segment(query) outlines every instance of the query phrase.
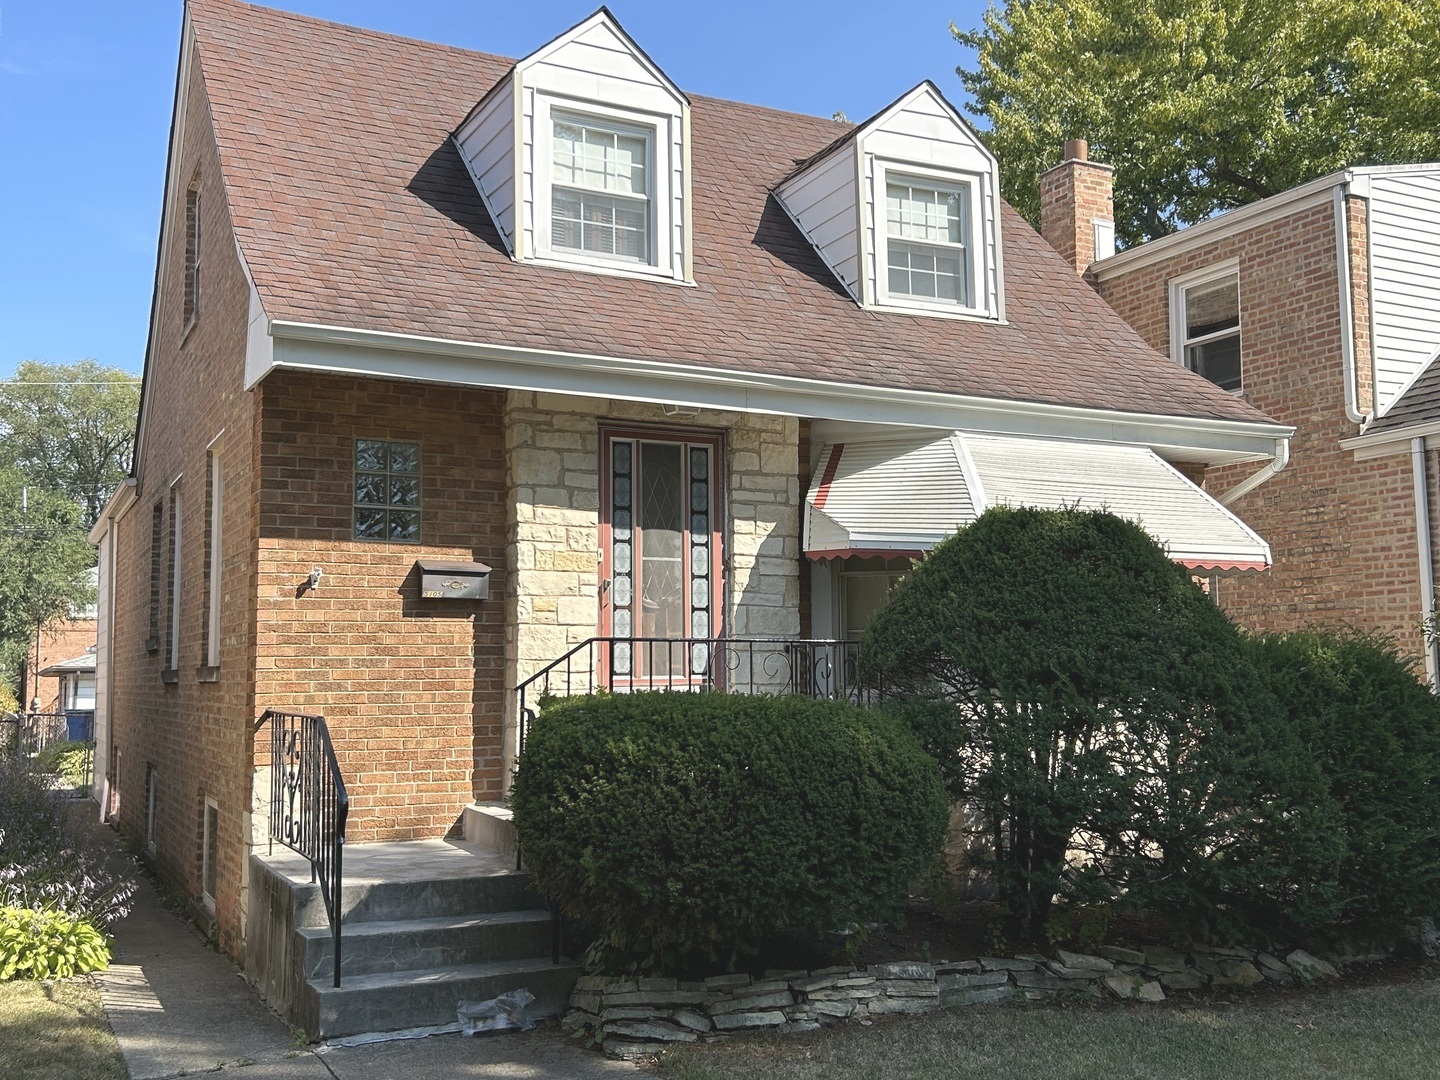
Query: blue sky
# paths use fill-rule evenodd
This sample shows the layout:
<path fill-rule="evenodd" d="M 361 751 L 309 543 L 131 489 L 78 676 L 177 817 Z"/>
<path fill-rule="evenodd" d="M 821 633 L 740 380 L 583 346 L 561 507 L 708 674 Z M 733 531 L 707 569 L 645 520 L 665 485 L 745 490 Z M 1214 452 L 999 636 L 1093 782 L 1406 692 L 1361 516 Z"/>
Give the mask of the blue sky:
<path fill-rule="evenodd" d="M 0 379 L 26 358 L 63 363 L 86 357 L 137 372 L 143 365 L 181 16 L 179 0 L 0 0 Z M 931 78 L 958 104 L 963 98 L 954 67 L 969 58 L 948 34 L 948 24 L 977 25 L 985 0 L 834 0 L 828 3 L 746 0 L 701 5 L 678 0 L 612 0 L 611 11 L 682 89 L 825 116 L 842 109 L 851 119 L 864 118 L 922 79 Z M 599 0 L 274 0 L 271 6 L 389 32 L 513 56 L 524 55 L 590 13 Z"/>

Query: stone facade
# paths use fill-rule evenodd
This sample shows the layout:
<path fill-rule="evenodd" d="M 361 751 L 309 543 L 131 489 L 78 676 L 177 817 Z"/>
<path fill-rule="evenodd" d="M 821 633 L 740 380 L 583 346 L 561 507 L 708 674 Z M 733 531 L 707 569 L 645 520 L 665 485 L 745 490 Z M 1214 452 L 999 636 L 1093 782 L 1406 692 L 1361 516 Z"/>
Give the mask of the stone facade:
<path fill-rule="evenodd" d="M 1102 296 L 1158 350 L 1169 354 L 1169 280 L 1233 258 L 1238 261 L 1242 332 L 1243 397 L 1277 421 L 1297 427 L 1287 468 L 1235 503 L 1232 509 L 1271 544 L 1274 563 L 1269 571 L 1220 579 L 1216 595 L 1221 605 L 1241 624 L 1259 630 L 1285 630 L 1308 624 L 1347 625 L 1394 635 L 1404 651 L 1417 655 L 1424 647 L 1418 628 L 1421 609 L 1412 473 L 1408 454 L 1358 462 L 1339 442 L 1360 432 L 1345 414 L 1335 212 L 1329 200 L 1208 243 L 1188 246 L 1168 258 L 1148 262 L 1128 272 L 1106 273 L 1097 285 Z M 1360 410 L 1371 408 L 1364 200 L 1348 200 Z M 1204 486 L 1218 497 L 1260 466 L 1247 465 L 1208 469 Z"/>
<path fill-rule="evenodd" d="M 717 433 L 722 437 L 724 506 L 723 544 L 727 594 L 724 613 L 728 632 L 737 637 L 800 635 L 800 421 L 789 417 L 704 410 L 694 417 L 670 417 L 657 405 L 528 392 L 509 392 L 504 411 L 508 500 L 508 561 L 514 570 L 506 632 L 508 682 L 512 687 L 563 655 L 568 649 L 601 633 L 600 432 L 605 424 L 649 426 L 669 432 Z M 508 714 L 507 752 L 514 752 L 514 704 Z M 588 670 L 577 674 L 573 690 L 588 689 Z"/>

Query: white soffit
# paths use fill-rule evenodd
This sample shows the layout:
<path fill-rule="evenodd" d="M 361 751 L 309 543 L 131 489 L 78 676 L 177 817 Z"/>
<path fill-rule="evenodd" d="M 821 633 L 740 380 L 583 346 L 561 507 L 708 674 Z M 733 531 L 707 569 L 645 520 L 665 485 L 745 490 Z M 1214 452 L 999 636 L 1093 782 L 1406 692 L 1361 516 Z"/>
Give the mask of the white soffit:
<path fill-rule="evenodd" d="M 1271 562 L 1269 546 L 1243 522 L 1146 447 L 958 432 L 948 435 L 825 445 L 807 498 L 804 542 L 806 554 L 816 559 L 857 555 L 915 555 L 928 550 L 993 505 L 1106 510 L 1137 523 L 1166 548 L 1171 558 L 1196 571 L 1227 572 L 1265 569 Z"/>

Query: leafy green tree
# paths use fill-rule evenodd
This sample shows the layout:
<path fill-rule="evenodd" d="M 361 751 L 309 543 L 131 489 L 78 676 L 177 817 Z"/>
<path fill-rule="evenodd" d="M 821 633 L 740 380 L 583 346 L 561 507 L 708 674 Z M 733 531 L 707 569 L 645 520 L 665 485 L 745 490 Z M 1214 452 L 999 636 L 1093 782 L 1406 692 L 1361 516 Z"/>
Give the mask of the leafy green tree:
<path fill-rule="evenodd" d="M 1347 166 L 1433 160 L 1440 156 L 1440 0 L 997 0 L 976 30 L 951 29 L 959 43 L 976 51 L 975 67 L 957 69 L 974 102 L 969 109 L 992 124 L 986 138 L 1001 163 L 1003 195 L 1035 225 L 1039 219 L 1038 173 L 1060 161 L 1063 139 L 1088 138 L 1094 159 L 1114 164 L 1117 236 L 1128 246 Z"/>
<path fill-rule="evenodd" d="M 27 487 L 25 477 L 15 469 L 0 469 L 0 670 L 15 672 L 38 628 L 53 620 L 66 617 L 94 601 L 94 591 L 87 574 L 95 562 L 95 554 L 86 537 L 79 506 L 66 495 L 39 487 Z"/>
<path fill-rule="evenodd" d="M 978 807 L 987 824 L 999 893 L 1028 933 L 1040 935 L 1056 898 L 1124 903 L 1166 912 L 1196 933 L 1234 936 L 1279 919 L 1314 924 L 1332 916 L 1336 852 L 1333 815 L 1317 765 L 1288 732 L 1237 628 L 1140 527 L 1108 513 L 995 508 L 936 548 L 900 583 L 866 630 L 861 649 L 862 675 L 903 700 L 899 709 L 940 764 L 952 798 Z"/>
<path fill-rule="evenodd" d="M 64 493 L 81 506 L 81 521 L 87 528 L 95 522 L 108 497 L 129 469 L 139 403 L 139 384 L 135 376 L 121 370 L 103 367 L 91 359 L 61 365 L 32 361 L 21 362 L 12 380 L 0 382 L 0 467 L 19 469 L 28 484 Z"/>

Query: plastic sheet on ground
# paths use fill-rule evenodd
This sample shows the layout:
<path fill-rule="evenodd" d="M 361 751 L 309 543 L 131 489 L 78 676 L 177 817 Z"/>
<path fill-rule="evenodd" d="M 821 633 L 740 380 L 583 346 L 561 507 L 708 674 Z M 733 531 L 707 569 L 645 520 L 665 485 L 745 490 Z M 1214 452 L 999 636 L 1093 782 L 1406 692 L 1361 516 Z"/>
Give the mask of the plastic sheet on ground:
<path fill-rule="evenodd" d="M 501 995 L 493 999 L 479 1002 L 460 1002 L 457 1008 L 457 1015 L 462 1035 L 471 1036 L 477 1033 L 518 1029 L 526 1032 L 535 1026 L 536 1020 L 529 1012 L 529 1007 L 535 1000 L 533 995 L 522 988 Z"/>

